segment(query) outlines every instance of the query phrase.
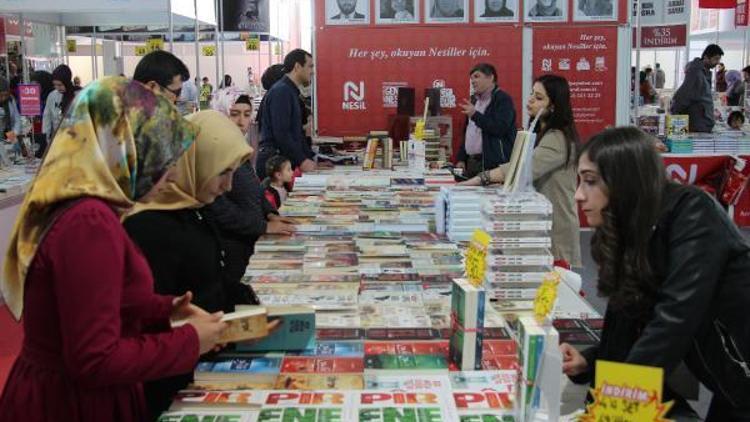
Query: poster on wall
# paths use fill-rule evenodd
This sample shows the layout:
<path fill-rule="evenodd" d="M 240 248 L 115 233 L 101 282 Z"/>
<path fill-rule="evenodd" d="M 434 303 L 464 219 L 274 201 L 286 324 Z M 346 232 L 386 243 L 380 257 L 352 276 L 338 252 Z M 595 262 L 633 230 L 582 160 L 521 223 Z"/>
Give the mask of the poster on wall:
<path fill-rule="evenodd" d="M 518 4 L 518 0 L 475 0 L 474 10 L 475 14 L 474 21 L 478 23 L 501 22 L 518 22 L 518 13 L 519 9 Z"/>
<path fill-rule="evenodd" d="M 369 0 L 325 0 L 326 20 L 326 25 L 365 25 L 370 23 L 369 14 L 370 8 L 370 4 Z"/>
<path fill-rule="evenodd" d="M 664 22 L 664 4 L 667 0 L 640 0 L 641 6 L 641 17 L 639 22 L 641 26 L 648 25 L 657 25 Z M 636 25 L 637 21 L 638 7 L 639 0 L 632 0 L 632 24 Z"/>
<path fill-rule="evenodd" d="M 469 97 L 469 72 L 476 63 L 486 62 L 495 66 L 498 72 L 499 86 L 512 97 L 517 111 L 521 108 L 522 32 L 511 26 L 494 26 L 482 25 L 447 31 L 443 27 L 417 26 L 356 28 L 346 27 L 324 28 L 316 33 L 316 91 L 318 110 L 318 130 L 321 135 L 340 136 L 359 136 L 370 130 L 389 130 L 389 117 L 395 116 L 398 103 L 398 90 L 401 86 L 414 88 L 417 94 L 415 105 L 418 112 L 422 111 L 424 90 L 428 88 L 440 88 L 441 115 L 452 118 L 453 152 L 458 149 L 466 119 L 457 105 Z M 341 39 L 347 39 L 347 48 L 338 48 Z"/>
<path fill-rule="evenodd" d="M 617 21 L 618 17 L 617 12 L 617 3 L 613 0 L 574 0 L 574 21 Z"/>
<path fill-rule="evenodd" d="M 424 0 L 425 10 L 425 21 L 428 23 L 464 23 L 468 22 L 469 13 L 468 0 Z"/>
<path fill-rule="evenodd" d="M 223 30 L 227 32 L 243 32 L 266 33 L 270 33 L 270 9 L 269 2 L 272 0 L 223 0 Z"/>
<path fill-rule="evenodd" d="M 582 141 L 586 141 L 593 135 L 616 122 L 616 97 L 615 88 L 617 84 L 617 27 L 598 27 L 590 28 L 570 27 L 568 28 L 535 28 L 533 38 L 533 78 L 550 73 L 565 77 L 570 82 L 571 98 L 576 126 Z"/>
<path fill-rule="evenodd" d="M 525 0 L 525 6 L 524 10 L 526 11 L 525 20 L 527 22 L 564 22 L 568 20 L 568 0 Z"/>
<path fill-rule="evenodd" d="M 376 0 L 376 23 L 381 24 L 391 24 L 414 23 L 419 23 L 419 13 L 418 0 Z"/>
<path fill-rule="evenodd" d="M 690 0 L 669 0 L 664 2 L 665 11 L 664 12 L 664 23 L 687 23 L 690 19 L 690 10 L 691 4 Z"/>

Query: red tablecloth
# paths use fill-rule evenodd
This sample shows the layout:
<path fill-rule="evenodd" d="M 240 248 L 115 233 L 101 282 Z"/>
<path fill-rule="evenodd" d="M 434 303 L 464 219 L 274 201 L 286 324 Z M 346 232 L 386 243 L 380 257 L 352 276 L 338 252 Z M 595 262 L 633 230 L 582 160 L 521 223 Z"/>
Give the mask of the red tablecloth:
<path fill-rule="evenodd" d="M 730 159 L 730 155 L 713 154 L 699 155 L 665 154 L 663 156 L 665 167 L 670 178 L 675 181 L 685 184 L 694 184 L 724 169 Z M 734 208 L 734 220 L 737 225 L 741 227 L 750 227 L 750 189 L 746 189 L 741 195 L 737 204 Z M 750 159 L 750 156 L 740 156 L 745 159 Z"/>

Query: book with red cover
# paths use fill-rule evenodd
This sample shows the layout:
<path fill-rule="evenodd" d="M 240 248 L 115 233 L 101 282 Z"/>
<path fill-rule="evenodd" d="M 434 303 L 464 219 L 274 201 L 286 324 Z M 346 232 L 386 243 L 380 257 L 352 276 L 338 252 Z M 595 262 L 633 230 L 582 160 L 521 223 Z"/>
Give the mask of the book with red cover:
<path fill-rule="evenodd" d="M 284 358 L 281 369 L 281 373 L 319 373 L 323 374 L 330 373 L 362 373 L 364 369 L 363 358 L 340 358 L 289 356 Z"/>
<path fill-rule="evenodd" d="M 396 342 L 370 341 L 365 341 L 365 355 L 371 355 L 387 354 L 396 355 L 439 355 L 447 357 L 448 353 L 448 341 L 439 340 L 441 341 L 419 342 L 406 342 L 400 341 Z"/>

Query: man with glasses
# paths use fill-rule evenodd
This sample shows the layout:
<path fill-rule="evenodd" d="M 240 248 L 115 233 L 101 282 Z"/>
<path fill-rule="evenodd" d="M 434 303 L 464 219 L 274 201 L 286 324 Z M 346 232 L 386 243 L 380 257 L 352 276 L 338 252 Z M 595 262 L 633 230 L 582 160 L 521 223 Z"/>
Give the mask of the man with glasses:
<path fill-rule="evenodd" d="M 158 50 L 145 55 L 140 61 L 135 69 L 133 79 L 144 84 L 155 93 L 159 93 L 165 96 L 175 104 L 180 97 L 183 83 L 188 80 L 190 76 L 189 71 L 183 62 L 171 53 L 164 51 Z"/>

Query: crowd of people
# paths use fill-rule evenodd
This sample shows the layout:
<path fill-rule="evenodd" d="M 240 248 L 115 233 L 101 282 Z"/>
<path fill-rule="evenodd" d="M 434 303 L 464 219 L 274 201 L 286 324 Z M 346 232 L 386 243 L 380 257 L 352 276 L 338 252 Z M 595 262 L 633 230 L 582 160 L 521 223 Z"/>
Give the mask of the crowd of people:
<path fill-rule="evenodd" d="M 68 67 L 55 69 L 45 114 L 49 144 L 37 176 L 25 198 L 10 240 L 1 285 L 6 305 L 16 318 L 24 317 L 24 344 L 0 398 L 0 414 L 14 420 L 153 420 L 168 407 L 175 392 L 187 386 L 200 355 L 216 353 L 224 314 L 239 304 L 258 304 L 258 297 L 241 280 L 256 239 L 266 233 L 292 234 L 295 224 L 278 213 L 296 174 L 318 169 L 306 130 L 307 111 L 299 91 L 311 82 L 314 69 L 313 56 L 296 49 L 261 77 L 266 92 L 257 114 L 261 137 L 257 152 L 245 139 L 253 119 L 253 97 L 227 80 L 217 93 L 209 86 L 212 107 L 183 117 L 175 106 L 190 76 L 184 64 L 170 53 L 159 51 L 144 56 L 131 79 L 110 76 L 93 82 L 77 93 Z M 533 184 L 553 205 L 552 252 L 556 260 L 577 268 L 582 265 L 577 210 L 579 206 L 593 229 L 592 254 L 598 268 L 598 291 L 609 300 L 600 345 L 582 353 L 562 343 L 563 371 L 576 382 L 592 382 L 597 359 L 657 366 L 670 375 L 681 362 L 714 394 L 708 421 L 748 420 L 750 325 L 742 315 L 750 304 L 750 247 L 722 208 L 701 190 L 669 183 L 653 139 L 636 128 L 611 128 L 582 143 L 574 123 L 569 82 L 558 74 L 536 77 L 526 105 L 536 136 L 533 155 Z M 511 97 L 499 87 L 495 66 L 480 62 L 468 73 L 476 95 L 460 104 L 466 119 L 465 137 L 458 154 L 458 165 L 466 170 L 468 186 L 503 182 L 516 136 L 516 112 Z M 709 49 L 690 66 L 690 83 L 703 90 L 706 70 L 718 63 L 719 51 Z M 0 120 L 7 140 L 16 132 L 8 88 L 0 83 Z M 693 417 L 688 403 L 668 387 L 664 398 L 676 401 L 670 416 Z M 691 98 L 675 102 L 692 112 L 705 98 L 691 91 Z M 169 321 L 188 320 L 187 324 L 172 329 Z M 205 79 L 197 101 L 204 102 Z M 250 158 L 257 154 L 255 169 Z"/>

